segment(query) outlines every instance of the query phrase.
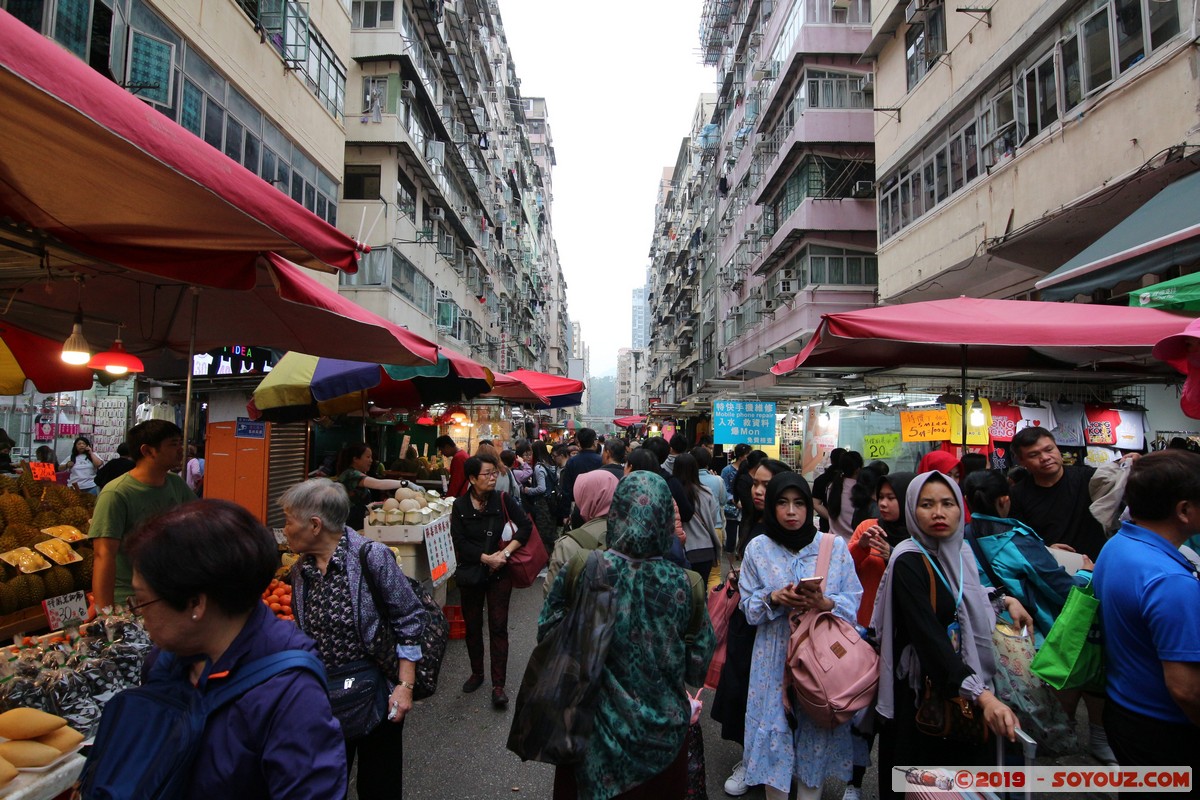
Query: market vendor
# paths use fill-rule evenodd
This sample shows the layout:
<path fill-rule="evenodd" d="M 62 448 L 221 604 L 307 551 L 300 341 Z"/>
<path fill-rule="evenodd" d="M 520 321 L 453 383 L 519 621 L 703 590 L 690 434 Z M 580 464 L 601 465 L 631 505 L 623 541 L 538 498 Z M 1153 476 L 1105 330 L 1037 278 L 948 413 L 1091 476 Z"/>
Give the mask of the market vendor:
<path fill-rule="evenodd" d="M 94 495 L 98 493 L 96 478 L 98 469 L 103 465 L 103 461 L 94 453 L 90 440 L 86 437 L 81 436 L 76 438 L 73 445 L 71 457 L 61 466 L 62 470 L 69 471 L 67 484 Z"/>
<path fill-rule="evenodd" d="M 98 497 L 89 531 L 94 551 L 94 561 L 92 585 L 95 608 L 100 609 L 127 602 L 132 593 L 132 567 L 121 546 L 124 538 L 150 517 L 197 498 L 179 475 L 170 471 L 180 469 L 183 453 L 182 430 L 167 420 L 149 420 L 130 428 L 127 440 L 136 462 L 133 469 L 106 484 Z"/>
<path fill-rule="evenodd" d="M 391 491 L 410 486 L 408 481 L 400 479 L 385 479 L 370 476 L 373 459 L 373 452 L 367 444 L 361 442 L 346 445 L 341 451 L 337 463 L 335 481 L 344 486 L 350 498 L 350 512 L 345 524 L 360 532 L 364 527 L 368 504 L 374 500 L 372 490 Z"/>

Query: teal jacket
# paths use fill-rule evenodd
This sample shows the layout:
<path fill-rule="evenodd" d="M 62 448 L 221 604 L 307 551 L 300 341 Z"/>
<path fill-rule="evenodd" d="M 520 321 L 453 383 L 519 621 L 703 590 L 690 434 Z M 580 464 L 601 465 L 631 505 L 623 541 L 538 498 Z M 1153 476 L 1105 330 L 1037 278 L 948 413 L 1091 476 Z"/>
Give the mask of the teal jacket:
<path fill-rule="evenodd" d="M 1072 585 L 1085 586 L 1090 582 L 1090 573 L 1082 570 L 1072 578 L 1050 553 L 1038 534 L 1019 520 L 974 513 L 967 529 L 968 540 L 972 540 L 977 553 L 982 552 L 1007 594 L 1018 599 L 1034 619 L 1037 632 L 1042 638 L 1046 636 L 1063 607 Z M 979 568 L 981 582 L 986 586 L 993 586 L 993 582 L 981 562 Z"/>

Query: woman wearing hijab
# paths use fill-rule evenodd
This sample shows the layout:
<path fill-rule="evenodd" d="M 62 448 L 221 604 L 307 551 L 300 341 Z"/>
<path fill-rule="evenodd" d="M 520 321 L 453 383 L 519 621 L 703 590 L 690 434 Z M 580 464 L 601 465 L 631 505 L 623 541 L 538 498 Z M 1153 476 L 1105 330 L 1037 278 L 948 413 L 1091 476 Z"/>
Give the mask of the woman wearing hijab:
<path fill-rule="evenodd" d="M 998 610 L 1006 606 L 1018 626 L 1028 622 L 1028 615 L 1013 598 L 990 597 L 980 583 L 975 557 L 964 541 L 962 498 L 958 485 L 945 474 L 935 471 L 920 474 L 909 484 L 905 497 L 905 517 L 911 537 L 894 548 L 874 612 L 873 625 L 881 641 L 878 713 L 883 719 L 880 734 L 880 775 L 889 774 L 896 764 L 989 764 L 995 757 L 991 747 L 925 735 L 916 728 L 916 711 L 926 680 L 946 700 L 958 695 L 976 705 L 988 727 L 997 735 L 1014 741 L 1018 718 L 991 690 L 995 667 L 991 636 Z M 890 781 L 881 781 L 880 797 L 901 797 L 890 791 Z"/>
<path fill-rule="evenodd" d="M 879 517 L 864 520 L 856 528 L 850 542 L 849 547 L 863 591 L 857 617 L 859 626 L 865 629 L 870 626 L 879 585 L 894 547 L 909 537 L 903 506 L 907 487 L 915 477 L 914 473 L 903 472 L 892 475 L 882 475 L 876 483 L 874 498 Z M 869 719 L 853 724 L 854 762 L 853 774 L 842 800 L 860 800 L 862 786 L 875 736 L 875 730 Z M 860 471 L 860 476 L 871 470 L 865 468 Z M 864 484 L 860 477 L 856 490 Z"/>
<path fill-rule="evenodd" d="M 830 730 L 819 726 L 797 707 L 794 712 L 795 728 L 790 726 L 783 705 L 784 674 L 793 612 L 829 611 L 853 623 L 862 592 L 847 545 L 841 537 L 835 538 L 827 576 L 816 576 L 819 543 L 813 517 L 811 492 L 807 482 L 799 473 L 788 472 L 772 477 L 765 491 L 764 534 L 751 540 L 747 546 L 740 576 L 741 606 L 750 624 L 757 626 L 748 696 L 744 758 L 747 784 L 765 784 L 766 800 L 782 800 L 788 797 L 795 777 L 799 800 L 819 799 L 824 781 L 831 777 L 847 781 L 852 775 L 852 745 L 849 722 Z M 803 582 L 813 577 L 825 577 L 825 594 L 819 585 Z"/>
<path fill-rule="evenodd" d="M 556 768 L 554 799 L 607 800 L 614 797 L 654 800 L 683 800 L 687 782 L 687 732 L 692 711 L 684 683 L 699 687 L 703 682 L 716 640 L 706 611 L 693 620 L 692 580 L 699 578 L 664 560 L 673 538 L 673 507 L 671 494 L 663 477 L 648 471 L 635 471 L 620 481 L 612 498 L 608 518 L 608 550 L 604 552 L 609 581 L 614 590 L 613 637 L 603 671 L 594 729 L 582 762 Z M 570 571 L 561 569 L 552 586 L 539 619 L 539 640 L 561 621 L 571 600 L 566 582 Z"/>
<path fill-rule="evenodd" d="M 584 551 L 604 548 L 607 537 L 607 517 L 618 479 L 608 470 L 594 470 L 577 477 L 574 486 L 575 502 L 585 523 L 581 527 L 567 531 L 555 542 L 548 564 L 547 574 L 544 584 L 544 593 L 548 593 L 559 570 L 568 563 L 575 554 Z"/>
<path fill-rule="evenodd" d="M 756 629 L 749 621 L 739 606 L 731 613 L 727 631 L 726 661 L 723 666 L 710 711 L 713 719 L 721 723 L 721 735 L 724 740 L 744 743 L 747 700 Z M 743 554 L 747 543 L 765 531 L 764 514 L 766 506 L 766 487 L 775 476 L 792 470 L 785 462 L 763 457 L 756 459 L 748 474 L 749 485 L 742 508 L 742 522 L 745 528 L 738 538 L 739 555 Z M 724 785 L 724 791 L 730 796 L 742 796 L 749 790 L 745 777 L 746 766 L 744 760 L 738 762 Z M 726 579 L 737 587 L 739 570 L 731 570 Z"/>

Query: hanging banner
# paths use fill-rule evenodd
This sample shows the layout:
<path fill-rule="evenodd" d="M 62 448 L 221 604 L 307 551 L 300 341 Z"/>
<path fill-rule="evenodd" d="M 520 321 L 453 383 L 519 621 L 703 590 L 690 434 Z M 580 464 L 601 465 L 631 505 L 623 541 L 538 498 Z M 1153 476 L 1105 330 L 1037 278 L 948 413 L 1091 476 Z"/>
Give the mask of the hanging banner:
<path fill-rule="evenodd" d="M 775 402 L 718 400 L 713 402 L 713 428 L 714 443 L 733 445 L 740 443 L 755 445 L 767 444 L 772 445 L 776 444 L 776 406 Z"/>
<path fill-rule="evenodd" d="M 864 435 L 864 458 L 869 460 L 886 459 L 895 457 L 899 451 L 900 443 L 900 432 L 893 433 L 875 434 Z"/>
<path fill-rule="evenodd" d="M 951 434 L 949 416 L 944 408 L 935 410 L 907 411 L 900 413 L 902 441 L 907 442 L 930 441 L 944 441 L 949 439 Z"/>

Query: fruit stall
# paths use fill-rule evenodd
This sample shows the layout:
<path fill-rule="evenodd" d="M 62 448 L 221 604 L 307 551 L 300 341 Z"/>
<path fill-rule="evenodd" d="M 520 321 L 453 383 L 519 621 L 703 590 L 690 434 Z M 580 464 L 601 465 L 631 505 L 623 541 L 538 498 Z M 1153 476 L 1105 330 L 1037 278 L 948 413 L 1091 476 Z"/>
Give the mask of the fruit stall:
<path fill-rule="evenodd" d="M 396 489 L 395 497 L 368 507 L 368 514 L 363 533 L 366 537 L 388 545 L 395 555 L 405 575 L 418 581 L 430 583 L 434 600 L 444 607 L 446 601 L 446 582 L 454 573 L 457 566 L 450 534 L 450 515 L 453 498 L 443 497 L 435 490 L 422 491 L 410 488 Z"/>

